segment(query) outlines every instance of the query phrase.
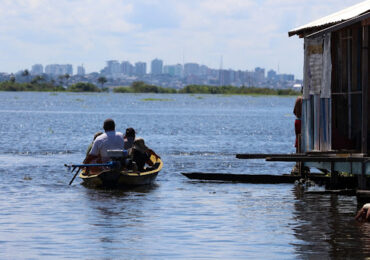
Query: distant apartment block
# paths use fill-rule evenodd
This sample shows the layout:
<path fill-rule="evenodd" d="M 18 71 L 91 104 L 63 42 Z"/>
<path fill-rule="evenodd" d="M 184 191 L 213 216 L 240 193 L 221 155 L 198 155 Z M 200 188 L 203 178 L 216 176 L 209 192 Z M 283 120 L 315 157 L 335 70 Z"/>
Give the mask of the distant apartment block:
<path fill-rule="evenodd" d="M 277 76 L 277 80 L 282 81 L 294 81 L 294 75 L 292 74 L 278 74 Z"/>
<path fill-rule="evenodd" d="M 177 64 L 175 65 L 165 65 L 163 68 L 163 73 L 167 74 L 174 77 L 183 77 L 183 66 L 181 64 Z"/>
<path fill-rule="evenodd" d="M 263 82 L 265 79 L 265 70 L 264 68 L 256 67 L 255 70 L 255 78 L 257 82 Z"/>
<path fill-rule="evenodd" d="M 159 75 L 163 73 L 163 61 L 159 59 L 154 59 L 153 61 L 152 59 L 151 66 L 151 74 L 154 75 Z"/>
<path fill-rule="evenodd" d="M 106 61 L 106 65 L 100 72 L 96 72 L 85 75 L 85 70 L 83 66 L 77 66 L 77 75 L 80 76 L 84 75 L 89 82 L 96 80 L 103 75 L 110 79 L 106 85 L 112 86 L 127 85 L 135 81 L 144 81 L 148 83 L 168 87 L 180 88 L 190 84 L 196 84 L 218 86 L 224 86 L 228 85 L 237 86 L 246 86 L 278 88 L 290 88 L 296 83 L 301 83 L 301 80 L 296 80 L 293 74 L 279 74 L 275 71 L 271 69 L 265 75 L 265 69 L 258 67 L 252 70 L 215 69 L 196 63 L 190 63 L 170 65 L 163 65 L 163 61 L 159 59 L 154 59 L 151 63 L 151 77 L 147 76 L 147 63 L 143 62 L 137 62 L 133 65 L 128 61 L 124 61 L 112 60 Z M 66 74 L 73 75 L 73 70 L 72 65 L 68 64 L 63 65 L 57 64 L 52 64 L 45 67 L 44 73 L 48 74 L 52 77 Z M 43 73 L 43 65 L 39 64 L 32 65 L 31 75 L 39 75 Z M 70 77 L 69 83 L 76 81 L 85 80 L 80 77 Z"/>
<path fill-rule="evenodd" d="M 130 76 L 134 74 L 134 66 L 128 61 L 123 61 L 121 64 L 121 71 L 123 74 L 124 75 L 128 75 Z"/>
<path fill-rule="evenodd" d="M 184 66 L 184 74 L 185 78 L 187 76 L 196 76 L 200 75 L 200 69 L 199 64 L 195 63 L 186 63 Z"/>
<path fill-rule="evenodd" d="M 142 76 L 146 75 L 147 68 L 147 64 L 144 62 L 136 62 L 135 65 L 135 74 L 138 76 Z"/>
<path fill-rule="evenodd" d="M 272 70 L 269 70 L 267 73 L 267 78 L 268 80 L 272 80 L 276 79 L 277 74 L 276 71 Z"/>
<path fill-rule="evenodd" d="M 45 69 L 45 73 L 51 75 L 55 76 L 62 75 L 66 74 L 73 75 L 73 68 L 71 64 L 66 64 L 62 65 L 58 64 L 49 64 L 51 65 L 46 65 Z"/>
<path fill-rule="evenodd" d="M 43 65 L 39 64 L 36 64 L 32 66 L 30 74 L 33 75 L 41 75 L 43 72 Z"/>
<path fill-rule="evenodd" d="M 115 75 L 120 74 L 122 70 L 121 69 L 121 64 L 116 60 L 110 60 L 106 62 L 107 64 L 106 68 L 105 69 L 106 74 L 111 75 Z"/>
<path fill-rule="evenodd" d="M 82 65 L 80 66 L 78 66 L 77 69 L 77 75 L 82 76 L 84 76 L 86 74 L 85 69 Z"/>
<path fill-rule="evenodd" d="M 233 81 L 234 75 L 232 70 L 220 70 L 219 73 L 219 85 L 223 86 L 230 85 Z"/>

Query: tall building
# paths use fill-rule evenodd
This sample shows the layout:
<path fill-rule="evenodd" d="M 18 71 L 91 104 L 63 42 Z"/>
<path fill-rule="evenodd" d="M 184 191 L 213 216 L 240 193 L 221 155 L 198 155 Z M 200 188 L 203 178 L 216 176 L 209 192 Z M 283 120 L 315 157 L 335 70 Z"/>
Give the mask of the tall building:
<path fill-rule="evenodd" d="M 196 76 L 200 75 L 200 68 L 198 64 L 196 63 L 186 63 L 184 66 L 184 74 L 185 78 L 187 76 Z"/>
<path fill-rule="evenodd" d="M 105 63 L 107 63 L 106 72 L 109 75 L 114 75 L 118 74 L 122 72 L 121 65 L 117 60 L 110 60 Z"/>
<path fill-rule="evenodd" d="M 269 70 L 267 73 L 267 77 L 269 80 L 273 80 L 276 79 L 277 74 L 276 71 L 272 70 Z"/>
<path fill-rule="evenodd" d="M 277 77 L 280 81 L 294 81 L 294 75 L 292 74 L 278 74 Z"/>
<path fill-rule="evenodd" d="M 199 68 L 199 73 L 201 76 L 205 76 L 208 75 L 209 68 L 207 66 L 203 65 L 202 64 Z"/>
<path fill-rule="evenodd" d="M 232 70 L 219 70 L 219 85 L 222 86 L 226 86 L 231 85 L 231 83 L 233 79 Z"/>
<path fill-rule="evenodd" d="M 77 75 L 84 76 L 86 72 L 85 71 L 85 67 L 84 69 L 83 65 L 79 66 L 77 68 Z"/>
<path fill-rule="evenodd" d="M 121 70 L 124 75 L 132 75 L 134 72 L 134 66 L 128 61 L 123 61 L 121 64 Z"/>
<path fill-rule="evenodd" d="M 55 76 L 67 74 L 72 75 L 73 73 L 73 68 L 71 64 L 62 64 L 64 65 L 58 64 L 49 64 L 51 65 L 46 65 L 45 69 L 45 73 L 51 75 Z"/>
<path fill-rule="evenodd" d="M 183 66 L 181 64 L 177 64 L 173 66 L 175 66 L 175 76 L 178 77 L 183 77 L 184 73 Z"/>
<path fill-rule="evenodd" d="M 152 59 L 151 66 L 151 74 L 156 75 L 162 74 L 163 70 L 163 61 L 159 59 L 154 59 L 153 61 Z"/>
<path fill-rule="evenodd" d="M 178 64 L 174 65 L 167 65 L 163 67 L 163 73 L 168 74 L 175 77 L 182 77 L 183 75 L 183 68 L 181 64 Z"/>
<path fill-rule="evenodd" d="M 135 74 L 139 76 L 144 76 L 146 73 L 146 63 L 144 62 L 136 62 L 135 65 Z"/>
<path fill-rule="evenodd" d="M 255 78 L 257 82 L 263 82 L 265 79 L 265 70 L 264 68 L 256 67 L 255 70 Z"/>
<path fill-rule="evenodd" d="M 33 75 L 41 75 L 43 72 L 43 65 L 39 64 L 36 64 L 32 66 L 30 74 Z"/>

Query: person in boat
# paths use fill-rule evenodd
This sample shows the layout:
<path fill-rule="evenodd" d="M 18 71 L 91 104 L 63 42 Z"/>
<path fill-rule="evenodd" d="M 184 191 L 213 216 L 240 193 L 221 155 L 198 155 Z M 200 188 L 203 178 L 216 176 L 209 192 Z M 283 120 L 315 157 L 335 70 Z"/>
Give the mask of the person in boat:
<path fill-rule="evenodd" d="M 131 128 L 127 128 L 126 131 L 124 138 L 124 149 L 126 150 L 130 150 L 128 149 L 132 148 L 135 138 L 135 136 L 136 134 L 134 129 L 130 127 Z"/>
<path fill-rule="evenodd" d="M 129 154 L 132 159 L 132 161 L 136 163 L 138 171 L 142 171 L 146 170 L 144 168 L 145 164 L 147 164 L 152 167 L 153 163 L 150 159 L 151 155 L 158 157 L 156 158 L 160 158 L 156 153 L 145 145 L 145 142 L 143 138 L 136 138 L 133 144 L 133 147 L 129 150 Z"/>
<path fill-rule="evenodd" d="M 102 132 L 98 132 L 94 134 L 93 140 L 90 144 L 87 149 L 86 156 L 89 154 L 92 148 L 94 142 L 96 138 L 102 134 L 104 133 Z"/>
<path fill-rule="evenodd" d="M 358 212 L 355 217 L 356 220 L 362 222 L 366 222 L 370 221 L 370 203 L 367 203 L 363 205 L 363 206 Z"/>
<path fill-rule="evenodd" d="M 97 137 L 93 143 L 92 148 L 88 155 L 86 157 L 83 162 L 84 164 L 88 164 L 100 157 L 102 163 L 108 162 L 110 159 L 107 153 L 108 150 L 123 149 L 124 147 L 124 142 L 123 133 L 115 131 L 115 123 L 113 119 L 108 118 L 104 122 L 103 127 L 105 132 Z"/>

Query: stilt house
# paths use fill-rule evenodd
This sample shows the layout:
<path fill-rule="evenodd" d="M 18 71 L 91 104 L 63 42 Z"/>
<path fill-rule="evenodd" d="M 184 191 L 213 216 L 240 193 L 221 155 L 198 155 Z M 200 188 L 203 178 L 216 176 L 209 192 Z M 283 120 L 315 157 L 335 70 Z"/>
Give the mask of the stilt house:
<path fill-rule="evenodd" d="M 370 15 L 370 0 L 368 0 L 290 31 L 289 36 L 297 35 L 304 40 L 304 80 L 303 89 L 301 153 L 321 155 L 321 159 L 316 161 L 312 159 L 304 162 L 307 166 L 325 169 L 331 171 L 346 172 L 356 174 L 370 174 L 370 163 L 367 158 L 370 147 L 370 127 L 368 123 L 370 118 L 369 107 L 369 37 Z M 338 158 L 348 158 L 345 160 L 334 160 Z"/>

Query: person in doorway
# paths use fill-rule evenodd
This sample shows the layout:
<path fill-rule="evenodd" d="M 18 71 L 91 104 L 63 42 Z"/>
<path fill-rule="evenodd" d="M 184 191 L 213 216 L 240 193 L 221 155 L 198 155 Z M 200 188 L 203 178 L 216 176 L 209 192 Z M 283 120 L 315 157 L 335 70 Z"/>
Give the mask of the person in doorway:
<path fill-rule="evenodd" d="M 295 141 L 296 153 L 300 153 L 300 143 L 301 129 L 301 125 L 302 107 L 302 96 L 300 96 L 296 99 L 293 112 L 296 117 L 295 122 L 295 129 L 296 139 Z"/>
<path fill-rule="evenodd" d="M 301 126 L 302 106 L 302 96 L 298 96 L 295 102 L 293 113 L 296 117 L 294 125 L 296 138 L 295 139 L 295 143 L 296 153 L 300 153 L 301 151 Z M 297 162 L 294 166 L 290 174 L 297 175 L 300 173 L 301 163 L 299 162 Z"/>
<path fill-rule="evenodd" d="M 102 163 L 106 162 L 110 160 L 107 153 L 108 150 L 120 149 L 124 149 L 124 142 L 123 133 L 115 131 L 115 123 L 113 119 L 108 118 L 104 122 L 103 126 L 105 133 L 97 137 L 94 142 L 91 150 L 83 162 L 85 164 L 89 163 L 100 156 Z"/>

